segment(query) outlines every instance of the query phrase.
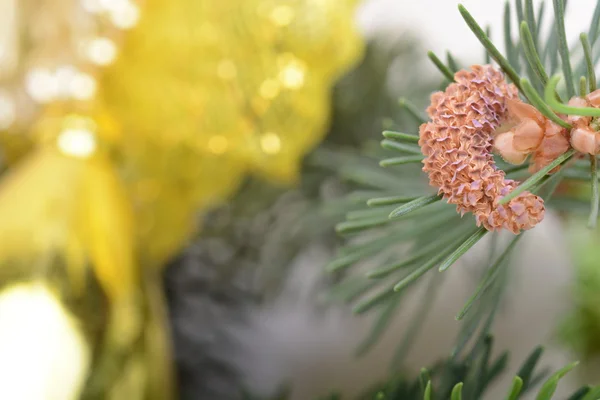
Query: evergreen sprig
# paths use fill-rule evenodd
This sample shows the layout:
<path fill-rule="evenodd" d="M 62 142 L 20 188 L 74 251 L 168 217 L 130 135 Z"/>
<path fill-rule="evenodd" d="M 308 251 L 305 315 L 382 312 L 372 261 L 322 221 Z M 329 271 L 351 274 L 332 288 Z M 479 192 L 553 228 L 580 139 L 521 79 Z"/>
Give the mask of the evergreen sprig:
<path fill-rule="evenodd" d="M 489 388 L 505 370 L 509 354 L 503 353 L 492 359 L 493 337 L 486 335 L 463 359 L 450 358 L 434 365 L 429 369 L 422 369 L 418 377 L 409 379 L 404 374 L 397 375 L 385 383 L 376 385 L 354 398 L 361 400 L 481 400 Z M 517 400 L 532 391 L 533 387 L 541 383 L 536 395 L 536 400 L 548 400 L 555 399 L 555 392 L 562 378 L 577 366 L 577 362 L 572 363 L 551 374 L 545 369 L 538 369 L 544 348 L 538 347 L 528 355 L 509 386 L 505 388 L 505 400 Z M 597 399 L 600 392 L 600 387 L 583 386 L 569 396 L 568 400 L 590 400 Z M 333 393 L 318 400 L 330 399 L 345 400 L 341 395 Z M 277 399 L 286 399 L 278 395 Z"/>
<path fill-rule="evenodd" d="M 364 244 L 358 245 L 351 241 L 341 249 L 339 254 L 330 264 L 327 270 L 336 271 L 354 269 L 365 275 L 365 284 L 355 286 L 346 298 L 355 303 L 354 312 L 361 313 L 379 309 L 380 316 L 360 352 L 364 353 L 380 337 L 399 306 L 399 297 L 415 283 L 431 274 L 436 267 L 442 273 L 484 237 L 489 236 L 485 230 L 477 227 L 472 216 L 462 217 L 439 196 L 426 187 L 426 178 L 419 170 L 420 152 L 417 146 L 418 134 L 407 128 L 401 132 L 385 131 L 380 166 L 385 167 L 385 179 L 380 179 L 370 168 L 368 174 L 372 179 L 364 179 L 363 183 L 377 193 L 365 203 L 375 212 L 355 214 L 337 226 L 337 231 L 352 238 L 368 238 Z M 575 108 L 563 104 L 561 99 L 575 96 L 574 82 L 580 82 L 581 90 L 593 90 L 596 85 L 594 67 L 599 58 L 592 51 L 599 34 L 600 0 L 592 19 L 590 29 L 580 37 L 581 58 L 577 59 L 576 52 L 569 49 L 565 34 L 564 18 L 566 2 L 555 0 L 545 10 L 554 10 L 554 24 L 545 36 L 540 27 L 544 13 L 543 2 L 537 12 L 531 0 L 505 3 L 504 38 L 507 55 L 502 54 L 483 28 L 463 5 L 459 5 L 459 11 L 468 26 L 486 50 L 488 57 L 496 62 L 525 98 L 544 115 L 565 128 L 572 128 L 559 114 L 600 116 L 599 109 Z M 595 226 L 600 199 L 596 158 L 574 161 L 575 150 L 570 150 L 537 173 L 527 178 L 500 202 L 505 203 L 527 189 L 543 196 L 549 206 L 576 211 L 585 207 L 581 202 L 563 195 L 552 195 L 563 180 L 587 180 L 592 182 L 593 193 L 590 203 L 590 226 Z M 510 254 L 522 235 L 518 235 L 489 259 L 481 281 L 462 310 L 457 310 L 457 319 L 465 319 L 464 323 L 470 326 L 489 317 L 488 327 L 495 314 L 492 297 L 501 295 L 500 283 Z M 452 82 L 459 61 L 449 53 L 445 64 L 434 52 L 429 52 L 429 57 L 442 74 L 446 85 Z M 424 123 L 423 111 L 404 97 L 399 105 L 416 124 Z M 510 166 L 498 159 L 496 163 L 512 179 L 523 178 L 524 166 Z M 446 398 L 470 398 L 464 394 L 468 386 L 450 388 Z M 552 387 L 559 379 L 555 377 L 540 391 L 539 399 L 551 398 Z M 516 42 L 511 34 L 512 24 L 511 9 L 515 9 L 520 34 Z M 526 383 L 515 381 L 508 398 L 517 398 L 521 387 Z M 337 168 L 356 170 L 357 160 L 348 159 Z M 466 329 L 457 343 L 465 343 L 472 333 L 475 329 Z M 434 393 L 433 387 L 422 382 L 419 390 Z M 559 173 L 548 175 L 556 166 L 561 168 Z M 476 322 L 468 320 L 469 313 L 474 313 Z M 356 279 L 356 274 L 348 273 L 349 279 Z M 559 67 L 563 70 L 561 75 L 554 74 Z M 561 76 L 565 86 L 558 86 Z M 385 180 L 390 184 L 377 184 Z M 570 63 L 576 59 L 575 68 Z M 421 299 L 426 304 L 428 297 Z"/>

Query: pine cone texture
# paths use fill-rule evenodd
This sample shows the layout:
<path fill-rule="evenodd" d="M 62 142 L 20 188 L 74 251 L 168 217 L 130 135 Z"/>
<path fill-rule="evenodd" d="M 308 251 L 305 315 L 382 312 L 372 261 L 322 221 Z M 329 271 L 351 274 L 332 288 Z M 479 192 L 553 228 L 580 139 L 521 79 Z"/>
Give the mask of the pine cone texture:
<path fill-rule="evenodd" d="M 432 95 L 431 104 L 427 111 L 432 121 L 421 125 L 419 145 L 425 157 L 423 171 L 428 173 L 431 185 L 439 188 L 439 192 L 450 204 L 456 204 L 459 213 L 471 212 L 475 215 L 478 226 L 483 225 L 487 229 L 492 231 L 504 228 L 516 234 L 523 230 L 530 229 L 543 219 L 545 210 L 542 198 L 526 191 L 505 205 L 498 205 L 499 200 L 516 187 L 518 182 L 505 178 L 505 173 L 496 167 L 492 153 L 493 132 L 508 116 L 506 100 L 517 98 L 517 90 L 514 85 L 506 83 L 503 74 L 492 67 L 475 65 L 470 70 L 462 70 L 456 73 L 455 82 L 449 85 L 445 92 L 439 92 Z"/>

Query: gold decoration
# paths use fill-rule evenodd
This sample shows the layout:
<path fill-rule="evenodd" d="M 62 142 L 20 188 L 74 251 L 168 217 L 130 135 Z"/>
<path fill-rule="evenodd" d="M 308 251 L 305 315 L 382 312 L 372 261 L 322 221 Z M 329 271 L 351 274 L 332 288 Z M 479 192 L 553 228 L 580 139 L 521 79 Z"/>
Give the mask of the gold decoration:
<path fill-rule="evenodd" d="M 0 0 L 0 47 L 9 51 L 0 55 L 0 144 L 8 171 L 0 183 L 0 302 L 15 290 L 30 301 L 39 301 L 57 311 L 55 321 L 79 344 L 70 395 L 74 398 L 105 398 L 113 400 L 171 399 L 174 392 L 159 268 L 185 245 L 197 228 L 197 215 L 227 198 L 251 172 L 286 184 L 295 180 L 300 159 L 325 134 L 329 111 L 329 93 L 334 82 L 361 54 L 362 46 L 353 23 L 355 0 L 246 0 L 224 1 L 202 0 L 18 0 Z"/>
<path fill-rule="evenodd" d="M 285 2 L 269 0 L 220 1 L 202 0 L 175 2 L 164 0 L 146 0 L 142 19 L 126 38 L 121 56 L 103 77 L 100 87 L 101 96 L 108 109 L 122 125 L 124 142 L 121 146 L 127 178 L 139 207 L 140 242 L 148 244 L 146 252 L 153 260 L 164 260 L 178 250 L 193 230 L 193 214 L 221 200 L 234 190 L 246 171 L 255 171 L 275 180 L 289 182 L 296 178 L 300 158 L 325 134 L 329 111 L 329 93 L 335 79 L 361 54 L 362 48 L 353 21 L 354 1 L 338 0 Z"/>
<path fill-rule="evenodd" d="M 335 78 L 360 56 L 361 46 L 353 22 L 354 1 L 335 0 L 319 1 L 290 1 L 256 0 L 217 2 L 208 0 L 173 2 L 164 0 L 147 0 L 144 16 L 125 42 L 122 56 L 103 78 L 102 89 L 104 100 L 132 137 L 169 146 L 184 144 L 197 152 L 204 151 L 218 155 L 228 153 L 241 160 L 250 169 L 259 171 L 272 178 L 288 181 L 295 177 L 299 158 L 324 134 L 327 121 L 329 91 Z"/>
<path fill-rule="evenodd" d="M 67 112 L 94 101 L 98 88 L 98 77 L 102 69 L 114 61 L 119 53 L 119 42 L 124 32 L 134 26 L 139 17 L 139 8 L 134 0 L 0 0 L 0 83 L 0 142 L 5 162 L 12 165 L 32 148 L 33 139 L 30 135 L 31 129 L 48 106 L 53 107 L 61 104 Z"/>

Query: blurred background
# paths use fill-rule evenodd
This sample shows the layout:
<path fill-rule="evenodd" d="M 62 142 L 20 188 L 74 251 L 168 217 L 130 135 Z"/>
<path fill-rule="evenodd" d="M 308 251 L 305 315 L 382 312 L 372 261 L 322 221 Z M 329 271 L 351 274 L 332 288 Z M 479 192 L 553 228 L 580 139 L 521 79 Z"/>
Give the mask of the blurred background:
<path fill-rule="evenodd" d="M 380 182 L 412 194 L 427 186 L 427 179 L 416 170 L 377 175 L 381 131 L 391 129 L 417 131 L 418 127 L 397 101 L 402 96 L 421 110 L 428 106 L 430 93 L 441 88 L 443 78 L 427 57 L 428 49 L 445 58 L 447 49 L 461 68 L 484 62 L 484 50 L 457 11 L 457 2 L 444 0 L 123 0 L 0 0 L 0 140 L 2 175 L 0 179 L 0 398 L 13 400 L 138 399 L 267 399 L 310 400 L 323 398 L 376 399 L 378 387 L 391 381 L 416 379 L 422 367 L 431 368 L 450 356 L 467 326 L 454 318 L 476 286 L 497 239 L 504 244 L 509 236 L 486 238 L 451 268 L 430 295 L 430 285 L 422 281 L 399 302 L 386 329 L 366 346 L 378 317 L 371 312 L 356 316 L 346 296 L 351 283 L 361 285 L 361 269 L 340 276 L 324 270 L 345 241 L 335 234 L 335 225 L 366 202 L 347 195 Z M 595 244 L 599 234 L 587 231 L 579 216 L 551 209 L 542 224 L 526 236 L 510 260 L 511 275 L 491 312 L 489 331 L 494 335 L 493 357 L 509 352 L 504 371 L 479 398 L 503 399 L 514 375 L 536 345 L 544 345 L 543 366 L 553 371 L 577 359 L 585 359 L 584 368 L 560 383 L 556 398 L 565 398 L 583 383 L 596 379 L 599 325 Z M 504 2 L 462 1 L 503 50 Z M 567 36 L 574 40 L 588 26 L 596 1 L 580 0 L 566 14 Z M 392 250 L 402 255 L 408 249 L 390 242 Z M 389 398 L 420 398 L 406 391 Z M 543 29 L 552 28 L 551 17 L 545 18 Z"/>

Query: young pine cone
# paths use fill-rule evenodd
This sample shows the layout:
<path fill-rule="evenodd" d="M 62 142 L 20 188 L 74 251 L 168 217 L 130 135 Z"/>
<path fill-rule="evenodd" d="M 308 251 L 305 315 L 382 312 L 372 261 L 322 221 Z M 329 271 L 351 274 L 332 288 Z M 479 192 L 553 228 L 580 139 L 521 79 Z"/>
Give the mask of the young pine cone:
<path fill-rule="evenodd" d="M 457 211 L 462 213 L 471 212 L 475 215 L 478 225 L 482 225 L 489 230 L 507 229 L 516 234 L 523 230 L 530 229 L 543 219 L 545 210 L 543 201 L 540 197 L 528 192 L 523 193 L 504 205 L 499 204 L 500 199 L 516 188 L 518 183 L 505 177 L 505 173 L 496 167 L 491 153 L 494 131 L 508 119 L 508 100 L 517 99 L 517 90 L 515 86 L 506 82 L 502 73 L 489 66 L 474 65 L 470 70 L 461 70 L 455 74 L 455 83 L 450 84 L 445 92 L 434 93 L 430 107 L 426 110 L 432 120 L 420 126 L 420 137 L 419 144 L 425 157 L 423 170 L 429 174 L 430 184 L 439 188 L 439 193 L 450 203 L 457 205 Z"/>

